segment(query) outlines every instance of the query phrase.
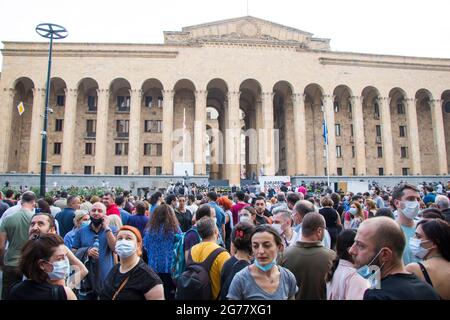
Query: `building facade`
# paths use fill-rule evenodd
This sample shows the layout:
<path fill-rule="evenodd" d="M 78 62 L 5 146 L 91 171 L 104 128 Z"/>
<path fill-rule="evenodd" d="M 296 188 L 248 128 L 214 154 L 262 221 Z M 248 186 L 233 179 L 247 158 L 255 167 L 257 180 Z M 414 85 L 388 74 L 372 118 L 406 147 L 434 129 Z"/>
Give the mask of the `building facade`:
<path fill-rule="evenodd" d="M 330 49 L 329 39 L 314 38 L 312 34 L 260 19 L 249 16 L 183 28 L 181 32 L 164 32 L 165 44 L 54 43 L 48 133 L 48 173 L 61 174 L 172 175 L 177 165 L 184 162 L 193 164 L 193 174 L 218 179 L 225 179 L 236 186 L 242 178 L 255 178 L 259 175 L 317 176 L 329 174 L 339 176 L 446 175 L 450 167 L 450 59 L 442 59 L 335 52 Z M 38 173 L 40 169 L 42 118 L 44 108 L 48 43 L 4 42 L 2 71 L 0 81 L 0 106 L 2 134 L 0 138 L 0 173 Z M 20 116 L 16 106 L 22 101 L 26 111 Z M 324 144 L 323 123 L 326 123 L 328 145 Z"/>

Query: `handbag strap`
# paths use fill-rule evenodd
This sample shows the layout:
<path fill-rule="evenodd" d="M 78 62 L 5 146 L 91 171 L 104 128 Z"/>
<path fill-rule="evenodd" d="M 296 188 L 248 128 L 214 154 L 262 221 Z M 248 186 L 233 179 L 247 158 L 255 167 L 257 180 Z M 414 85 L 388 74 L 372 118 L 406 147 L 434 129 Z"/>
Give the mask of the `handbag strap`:
<path fill-rule="evenodd" d="M 431 285 L 432 287 L 433 285 L 433 284 L 429 275 L 425 267 L 421 262 L 417 262 L 422 272 L 427 283 Z"/>
<path fill-rule="evenodd" d="M 130 275 L 128 275 L 122 282 L 118 289 L 115 293 L 112 298 L 112 300 L 116 300 L 117 296 L 126 284 L 128 281 L 130 277 Z"/>

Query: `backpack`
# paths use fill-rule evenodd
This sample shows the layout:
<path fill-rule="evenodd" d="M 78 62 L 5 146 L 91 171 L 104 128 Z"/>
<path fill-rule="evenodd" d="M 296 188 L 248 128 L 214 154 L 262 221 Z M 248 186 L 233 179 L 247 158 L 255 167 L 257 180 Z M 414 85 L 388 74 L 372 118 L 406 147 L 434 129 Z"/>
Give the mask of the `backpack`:
<path fill-rule="evenodd" d="M 184 233 L 180 234 L 174 234 L 174 242 L 172 259 L 171 268 L 171 277 L 175 282 L 181 275 L 185 269 L 185 261 L 186 263 L 184 247 L 185 239 L 186 235 L 191 231 L 196 233 L 200 243 L 201 239 L 196 228 L 192 228 Z"/>
<path fill-rule="evenodd" d="M 182 274 L 177 280 L 177 288 L 175 296 L 175 300 L 212 300 L 212 296 L 211 281 L 209 273 L 214 262 L 218 255 L 226 250 L 220 246 L 212 252 L 203 262 L 197 263 L 192 260 L 191 252 L 189 252 L 188 259 L 185 271 Z"/>

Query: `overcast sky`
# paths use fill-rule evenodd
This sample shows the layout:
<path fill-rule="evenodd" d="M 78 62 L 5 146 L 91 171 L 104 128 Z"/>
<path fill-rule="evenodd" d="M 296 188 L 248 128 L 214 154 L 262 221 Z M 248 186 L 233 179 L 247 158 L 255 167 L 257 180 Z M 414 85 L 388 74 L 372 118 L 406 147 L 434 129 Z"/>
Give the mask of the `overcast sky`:
<path fill-rule="evenodd" d="M 450 58 L 450 0 L 340 0 L 249 0 L 249 15 L 278 23 L 312 33 L 315 37 L 331 38 L 331 50 L 369 53 Z M 95 0 L 0 0 L 0 41 L 45 41 L 35 31 L 36 25 L 43 22 L 50 22 L 62 25 L 70 32 L 68 38 L 59 41 L 72 42 L 163 43 L 163 31 L 180 31 L 182 27 L 247 15 L 247 0 L 128 0 L 124 1 L 114 0 L 103 1 Z"/>

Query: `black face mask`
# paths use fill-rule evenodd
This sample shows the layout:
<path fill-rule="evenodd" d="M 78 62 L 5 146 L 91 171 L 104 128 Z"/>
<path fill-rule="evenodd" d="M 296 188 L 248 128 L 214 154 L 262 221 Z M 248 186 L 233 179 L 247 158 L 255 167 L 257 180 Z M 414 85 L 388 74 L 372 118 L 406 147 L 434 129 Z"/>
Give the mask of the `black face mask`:
<path fill-rule="evenodd" d="M 97 227 L 101 225 L 103 221 L 103 218 L 98 218 L 96 219 L 91 217 L 91 221 L 95 228 L 96 227 Z"/>

